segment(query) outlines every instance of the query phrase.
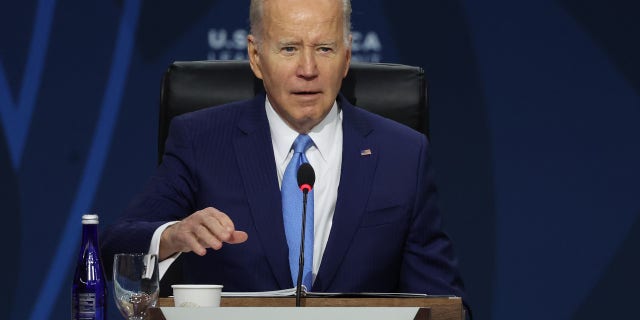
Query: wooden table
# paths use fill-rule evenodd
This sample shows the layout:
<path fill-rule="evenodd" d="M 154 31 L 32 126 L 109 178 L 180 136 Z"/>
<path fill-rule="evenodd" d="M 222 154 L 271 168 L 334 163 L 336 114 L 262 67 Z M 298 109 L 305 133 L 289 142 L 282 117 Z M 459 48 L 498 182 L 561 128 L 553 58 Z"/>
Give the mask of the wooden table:
<path fill-rule="evenodd" d="M 428 310 L 428 314 L 427 319 L 438 320 L 459 320 L 463 319 L 463 310 L 461 297 L 444 297 L 440 296 L 422 297 L 339 297 L 305 297 L 301 298 L 301 306 L 314 307 L 421 307 Z M 295 297 L 223 297 L 221 300 L 221 307 L 295 307 Z M 158 307 L 174 307 L 173 298 L 159 298 Z"/>

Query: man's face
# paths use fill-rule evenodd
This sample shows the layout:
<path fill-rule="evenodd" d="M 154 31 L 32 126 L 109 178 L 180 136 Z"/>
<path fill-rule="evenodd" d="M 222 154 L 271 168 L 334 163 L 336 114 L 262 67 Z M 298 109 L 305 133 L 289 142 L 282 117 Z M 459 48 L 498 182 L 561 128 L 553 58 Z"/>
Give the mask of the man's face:
<path fill-rule="evenodd" d="M 259 39 L 253 35 L 248 36 L 248 50 L 251 67 L 256 76 L 263 80 L 268 98 L 277 113 L 296 131 L 306 133 L 326 116 L 338 95 L 342 79 L 346 76 L 351 56 L 351 48 L 345 45 L 342 6 L 341 0 L 269 0 L 264 3 L 262 34 Z"/>

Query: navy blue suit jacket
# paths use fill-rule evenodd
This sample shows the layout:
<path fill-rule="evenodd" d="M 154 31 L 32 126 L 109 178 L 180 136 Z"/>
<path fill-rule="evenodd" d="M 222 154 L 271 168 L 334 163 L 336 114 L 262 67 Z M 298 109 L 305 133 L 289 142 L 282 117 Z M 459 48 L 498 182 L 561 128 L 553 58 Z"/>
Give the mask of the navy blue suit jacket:
<path fill-rule="evenodd" d="M 165 222 L 179 220 L 196 211 L 209 206 L 217 208 L 230 216 L 237 230 L 247 231 L 249 238 L 243 244 L 225 245 L 218 251 L 210 250 L 203 258 L 192 253 L 182 254 L 185 283 L 223 283 L 225 291 L 263 291 L 294 287 L 289 271 L 288 252 L 283 223 L 280 193 L 268 122 L 265 111 L 265 95 L 260 95 L 251 100 L 201 110 L 176 117 L 172 122 L 163 161 L 144 192 L 134 200 L 123 217 L 103 235 L 103 252 L 108 263 L 115 252 L 146 252 L 154 230 Z M 343 151 L 341 176 L 332 228 L 312 291 L 337 292 L 412 292 L 463 296 L 463 289 L 449 239 L 440 229 L 441 221 L 436 204 L 436 191 L 429 161 L 429 147 L 425 136 L 405 126 L 353 106 L 340 96 L 338 102 L 343 114 Z M 372 150 L 370 155 L 360 153 L 367 149 Z"/>

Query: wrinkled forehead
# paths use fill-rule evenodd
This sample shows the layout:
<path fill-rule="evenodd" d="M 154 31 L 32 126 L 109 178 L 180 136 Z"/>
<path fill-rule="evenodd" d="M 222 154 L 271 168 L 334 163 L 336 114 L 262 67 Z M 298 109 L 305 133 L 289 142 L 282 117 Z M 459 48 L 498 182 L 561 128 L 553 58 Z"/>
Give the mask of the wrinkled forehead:
<path fill-rule="evenodd" d="M 309 40 L 315 39 L 325 41 L 337 39 L 343 37 L 343 17 L 339 0 L 273 0 L 271 1 L 265 1 L 263 24 L 265 35 L 274 40 L 280 41 L 284 38 L 303 38 Z"/>

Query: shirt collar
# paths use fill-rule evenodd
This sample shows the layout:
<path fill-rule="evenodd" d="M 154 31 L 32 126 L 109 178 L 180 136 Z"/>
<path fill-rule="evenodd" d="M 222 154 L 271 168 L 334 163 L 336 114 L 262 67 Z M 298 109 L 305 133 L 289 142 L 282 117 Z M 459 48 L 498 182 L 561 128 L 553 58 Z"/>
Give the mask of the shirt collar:
<path fill-rule="evenodd" d="M 288 126 L 284 120 L 277 114 L 267 97 L 265 100 L 265 107 L 270 129 L 272 142 L 275 155 L 276 163 L 280 164 L 285 161 L 291 149 L 293 143 L 299 133 Z M 337 102 L 334 102 L 332 107 L 328 114 L 320 123 L 313 127 L 308 134 L 312 139 L 315 145 L 311 147 L 318 150 L 324 161 L 327 161 L 329 154 L 334 148 L 331 147 L 333 141 L 336 133 L 336 129 L 341 125 L 341 117 Z"/>

